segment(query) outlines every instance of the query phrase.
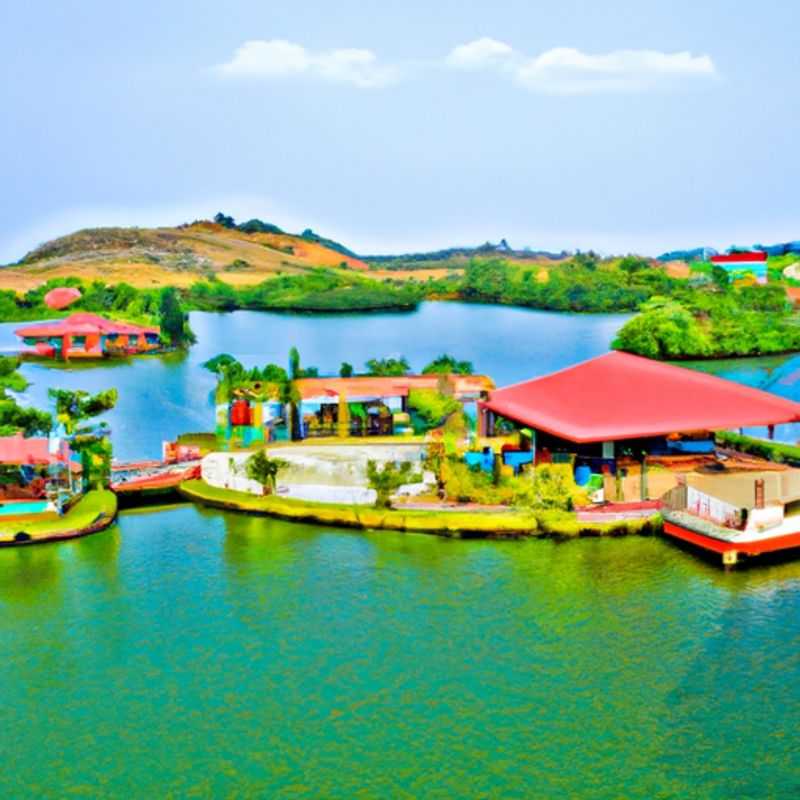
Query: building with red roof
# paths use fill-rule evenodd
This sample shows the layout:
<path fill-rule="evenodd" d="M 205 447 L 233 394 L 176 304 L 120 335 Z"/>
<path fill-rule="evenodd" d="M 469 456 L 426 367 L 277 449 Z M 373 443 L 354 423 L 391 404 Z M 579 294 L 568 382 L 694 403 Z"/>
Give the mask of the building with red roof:
<path fill-rule="evenodd" d="M 765 425 L 771 430 L 775 424 L 800 421 L 800 404 L 775 395 L 701 372 L 621 352 L 612 352 L 557 372 L 493 391 L 487 400 L 479 403 L 479 428 L 485 436 L 496 432 L 498 418 L 529 429 L 536 446 L 576 454 L 612 459 L 621 451 L 628 450 L 637 455 L 660 448 L 682 452 L 690 451 L 693 446 L 686 435 Z"/>
<path fill-rule="evenodd" d="M 9 476 L 18 475 L 17 480 L 4 480 L 0 486 L 0 499 L 20 499 L 32 497 L 44 497 L 47 480 L 55 480 L 71 494 L 81 490 L 80 477 L 82 470 L 81 464 L 65 440 L 59 438 L 37 437 L 24 437 L 21 433 L 11 436 L 0 437 L 0 468 Z"/>
<path fill-rule="evenodd" d="M 160 347 L 160 328 L 152 326 L 141 326 L 109 319 L 87 312 L 79 312 L 61 320 L 38 323 L 20 328 L 15 331 L 27 347 L 24 353 L 50 358 L 100 358 L 112 355 L 129 355 L 153 351 Z"/>
<path fill-rule="evenodd" d="M 767 253 L 758 251 L 750 252 L 738 252 L 722 255 L 716 255 L 709 258 L 712 265 L 722 268 L 729 274 L 732 280 L 742 279 L 752 275 L 758 283 L 766 283 L 768 278 L 767 268 L 768 258 Z"/>

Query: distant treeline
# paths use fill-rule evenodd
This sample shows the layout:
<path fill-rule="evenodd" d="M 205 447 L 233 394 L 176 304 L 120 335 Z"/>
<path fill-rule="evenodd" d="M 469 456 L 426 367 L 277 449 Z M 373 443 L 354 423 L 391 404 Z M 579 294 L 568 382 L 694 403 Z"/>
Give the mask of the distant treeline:
<path fill-rule="evenodd" d="M 218 280 L 200 281 L 182 293 L 189 309 L 204 310 L 279 310 L 305 312 L 346 312 L 350 311 L 409 310 L 415 308 L 424 295 L 416 285 L 384 283 L 354 275 L 346 275 L 321 268 L 302 275 L 282 275 L 254 286 L 237 288 Z"/>
<path fill-rule="evenodd" d="M 478 257 L 494 257 L 503 256 L 517 258 L 541 258 L 556 260 L 567 258 L 569 254 L 566 250 L 559 253 L 544 251 L 536 251 L 526 248 L 522 250 L 513 250 L 504 238 L 498 245 L 488 242 L 476 247 L 454 247 L 436 251 L 412 253 L 396 255 L 373 255 L 361 256 L 362 260 L 381 269 L 406 270 L 418 268 L 443 267 L 449 266 L 448 261 L 458 261 Z"/>

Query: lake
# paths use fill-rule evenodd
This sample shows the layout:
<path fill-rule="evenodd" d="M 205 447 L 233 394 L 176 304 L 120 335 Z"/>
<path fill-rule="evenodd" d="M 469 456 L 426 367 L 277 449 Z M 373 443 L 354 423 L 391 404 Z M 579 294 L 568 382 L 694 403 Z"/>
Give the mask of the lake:
<path fill-rule="evenodd" d="M 115 457 L 126 460 L 160 456 L 162 443 L 182 432 L 210 431 L 214 428 L 213 393 L 216 378 L 201 367 L 202 363 L 221 352 L 231 353 L 248 366 L 263 366 L 271 362 L 287 366 L 290 347 L 297 346 L 305 366 L 317 366 L 322 374 L 337 374 L 343 360 L 362 370 L 367 359 L 404 355 L 418 371 L 442 352 L 472 360 L 477 370 L 491 375 L 499 386 L 557 369 L 605 352 L 627 315 L 569 315 L 503 307 L 452 303 L 423 303 L 417 312 L 361 315 L 295 315 L 263 312 L 193 313 L 190 321 L 199 341 L 188 353 L 145 357 L 107 364 L 56 366 L 27 362 L 21 371 L 32 382 L 24 401 L 48 408 L 47 389 L 53 386 L 94 391 L 115 387 L 121 392 L 118 407 L 107 416 L 113 431 Z M 20 325 L 7 323 L 0 326 L 0 348 L 8 350 L 19 347 L 12 330 Z"/>
<path fill-rule="evenodd" d="M 800 796 L 800 762 L 795 755 L 800 703 L 800 561 L 728 574 L 659 538 L 514 542 L 456 541 L 411 534 L 359 533 L 237 515 L 184 505 L 122 514 L 109 531 L 73 542 L 0 551 L 0 641 L 5 669 L 0 691 L 6 768 L 0 777 L 1 797 L 398 797 L 785 798 Z M 299 348 L 305 364 L 335 372 L 343 359 L 358 366 L 372 356 L 405 355 L 417 369 L 442 352 L 470 359 L 500 385 L 557 369 L 603 352 L 626 317 L 568 315 L 458 304 L 424 304 L 417 313 L 338 317 L 311 317 L 256 313 L 191 315 L 200 342 L 191 352 L 109 366 L 57 368 L 26 364 L 30 400 L 44 403 L 47 387 L 120 388 L 120 406 L 111 416 L 118 456 L 156 456 L 165 437 L 211 427 L 213 378 L 198 365 L 222 350 L 250 364 L 283 363 L 292 344 Z M 796 357 L 706 364 L 703 368 L 798 399 Z M 11 345 L 9 325 L 0 330 L 0 345 Z"/>

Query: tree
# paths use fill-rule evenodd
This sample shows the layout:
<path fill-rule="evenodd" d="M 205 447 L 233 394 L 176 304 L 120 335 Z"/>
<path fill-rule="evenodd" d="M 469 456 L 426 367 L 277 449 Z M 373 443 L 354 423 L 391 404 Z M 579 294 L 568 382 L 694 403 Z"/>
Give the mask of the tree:
<path fill-rule="evenodd" d="M 250 456 L 245 463 L 247 477 L 255 481 L 261 485 L 265 494 L 271 494 L 276 490 L 277 478 L 280 470 L 290 465 L 286 461 L 278 458 L 270 458 L 264 450 L 260 450 Z"/>
<path fill-rule="evenodd" d="M 376 499 L 375 506 L 379 508 L 391 508 L 391 495 L 403 485 L 420 481 L 422 476 L 419 472 L 414 470 L 414 465 L 410 461 L 399 462 L 386 462 L 381 469 L 374 460 L 368 460 L 367 465 L 367 476 L 370 488 L 376 490 Z"/>
<path fill-rule="evenodd" d="M 618 266 L 618 268 L 629 275 L 651 268 L 649 262 L 644 258 L 638 256 L 630 255 L 621 259 Z"/>
<path fill-rule="evenodd" d="M 116 389 L 107 390 L 93 395 L 83 390 L 76 391 L 57 389 L 50 389 L 48 394 L 55 403 L 56 419 L 63 428 L 72 449 L 81 454 L 84 473 L 84 482 L 99 488 L 107 487 L 110 481 L 111 449 L 109 438 L 110 430 L 106 422 L 94 422 L 95 418 L 115 407 L 118 399 L 118 393 Z"/>
<path fill-rule="evenodd" d="M 292 380 L 297 379 L 300 375 L 301 370 L 300 361 L 300 355 L 298 349 L 294 346 L 292 346 L 289 352 L 289 375 Z"/>
<path fill-rule="evenodd" d="M 15 434 L 21 431 L 24 436 L 30 436 L 49 433 L 52 428 L 52 417 L 48 413 L 32 407 L 22 407 L 9 392 L 19 393 L 25 390 L 29 382 L 17 371 L 21 363 L 19 357 L 7 356 L 0 356 L 0 435 L 6 436 Z"/>
<path fill-rule="evenodd" d="M 368 375 L 375 376 L 402 376 L 408 374 L 410 370 L 410 365 L 406 358 L 402 356 L 398 358 L 371 359 L 366 362 L 366 367 Z"/>
<path fill-rule="evenodd" d="M 235 228 L 236 226 L 234 218 L 231 216 L 226 215 L 219 211 L 214 217 L 214 222 L 219 225 L 226 228 L 231 229 Z"/>
<path fill-rule="evenodd" d="M 182 308 L 178 296 L 177 290 L 173 287 L 166 287 L 161 292 L 159 306 L 159 320 L 162 336 L 172 347 L 182 347 L 195 341 L 194 335 L 190 328 L 188 315 Z"/>
<path fill-rule="evenodd" d="M 717 265 L 713 265 L 711 271 L 712 279 L 715 285 L 720 289 L 724 291 L 730 287 L 730 276 L 727 270 Z"/>
<path fill-rule="evenodd" d="M 423 374 L 451 374 L 470 375 L 474 374 L 474 368 L 472 362 L 464 360 L 460 361 L 448 354 L 442 354 L 428 364 L 422 371 Z"/>
<path fill-rule="evenodd" d="M 239 363 L 235 357 L 226 353 L 222 353 L 204 362 L 201 366 L 214 374 L 221 375 L 225 369 L 235 363 Z"/>
<path fill-rule="evenodd" d="M 339 372 L 340 377 L 347 378 L 352 377 L 354 370 L 353 365 L 347 362 L 342 362 Z"/>
<path fill-rule="evenodd" d="M 642 306 L 642 312 L 627 322 L 619 332 L 612 345 L 616 349 L 624 350 L 651 358 L 661 358 L 695 356 L 701 357 L 710 354 L 713 345 L 691 311 L 679 303 L 665 298 L 657 297 Z"/>

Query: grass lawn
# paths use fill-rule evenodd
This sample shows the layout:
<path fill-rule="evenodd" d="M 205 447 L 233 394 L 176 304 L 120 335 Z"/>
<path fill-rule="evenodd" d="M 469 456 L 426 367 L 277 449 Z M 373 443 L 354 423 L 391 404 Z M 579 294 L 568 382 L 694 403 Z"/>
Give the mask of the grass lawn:
<path fill-rule="evenodd" d="M 117 508 L 117 498 L 113 492 L 105 490 L 93 490 L 84 495 L 64 516 L 38 520 L 34 517 L 4 521 L 0 519 L 0 542 L 12 541 L 17 532 L 25 531 L 33 541 L 54 538 L 67 538 L 71 535 L 77 535 L 97 522 L 100 515 L 105 515 L 101 521 L 111 524 L 116 514 Z"/>

